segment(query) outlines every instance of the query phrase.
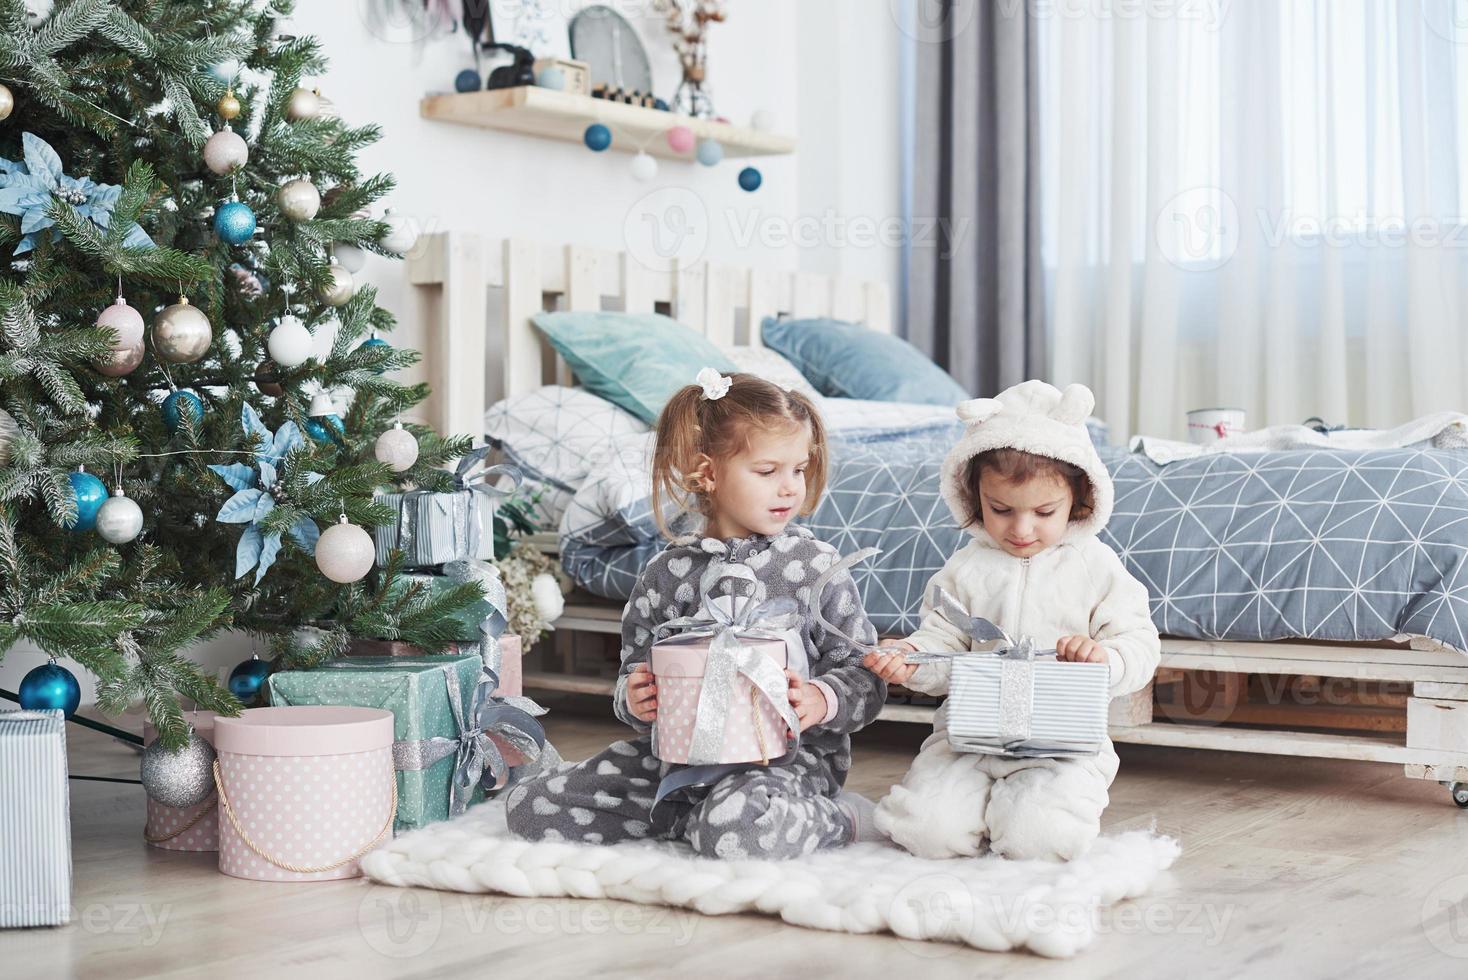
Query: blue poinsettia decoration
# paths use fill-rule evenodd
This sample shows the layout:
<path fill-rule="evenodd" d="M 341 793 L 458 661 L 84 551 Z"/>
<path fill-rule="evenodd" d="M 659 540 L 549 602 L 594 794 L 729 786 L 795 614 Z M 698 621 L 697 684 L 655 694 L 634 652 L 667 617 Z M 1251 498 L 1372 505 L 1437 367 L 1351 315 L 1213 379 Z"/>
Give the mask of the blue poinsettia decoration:
<path fill-rule="evenodd" d="M 258 437 L 260 444 L 255 453 L 255 468 L 243 463 L 214 464 L 209 467 L 237 492 L 221 507 L 216 518 L 220 523 L 248 524 L 236 548 L 236 578 L 242 578 L 252 567 L 256 568 L 255 581 L 257 585 L 275 561 L 282 543 L 280 533 L 263 534 L 258 524 L 277 506 L 274 494 L 279 480 L 279 469 L 288 453 L 304 444 L 304 436 L 293 421 L 288 420 L 273 434 L 263 423 L 254 409 L 246 403 L 242 409 L 242 424 L 247 437 Z M 291 537 L 309 554 L 314 554 L 319 532 L 317 525 L 308 516 L 301 516 L 289 530 Z"/>
<path fill-rule="evenodd" d="M 38 234 L 50 228 L 53 241 L 61 236 L 47 210 L 54 198 L 59 198 L 74 207 L 80 215 L 105 230 L 109 228 L 113 211 L 122 191 L 121 186 L 96 183 L 88 177 L 76 178 L 65 175 L 60 158 L 48 143 L 29 132 L 22 136 L 24 160 L 18 162 L 0 158 L 0 212 L 22 216 L 21 231 L 24 235 L 14 254 L 22 254 L 34 248 Z M 151 247 L 155 244 L 139 225 L 134 223 L 123 240 L 125 245 Z"/>

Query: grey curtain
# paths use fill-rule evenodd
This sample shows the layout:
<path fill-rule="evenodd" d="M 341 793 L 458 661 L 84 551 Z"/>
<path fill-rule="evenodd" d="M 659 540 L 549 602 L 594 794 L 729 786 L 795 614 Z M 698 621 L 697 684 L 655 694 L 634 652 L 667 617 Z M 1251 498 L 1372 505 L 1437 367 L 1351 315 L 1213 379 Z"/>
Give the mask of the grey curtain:
<path fill-rule="evenodd" d="M 904 329 L 909 340 L 928 354 L 974 396 L 990 396 L 1008 386 L 1045 373 L 1043 282 L 1040 255 L 1038 88 L 1035 27 L 1026 2 L 1007 4 L 985 0 L 914 0 L 921 22 L 908 32 L 910 70 L 904 73 L 908 111 L 905 204 L 910 233 L 904 255 Z"/>

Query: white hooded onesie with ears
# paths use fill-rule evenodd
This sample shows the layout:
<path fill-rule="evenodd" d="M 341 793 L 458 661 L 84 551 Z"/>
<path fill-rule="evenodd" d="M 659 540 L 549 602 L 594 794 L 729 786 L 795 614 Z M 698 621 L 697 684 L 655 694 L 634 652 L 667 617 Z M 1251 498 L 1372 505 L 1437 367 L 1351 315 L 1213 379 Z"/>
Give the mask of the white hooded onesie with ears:
<path fill-rule="evenodd" d="M 1113 697 L 1139 690 L 1153 677 L 1160 655 L 1159 635 L 1151 620 L 1146 589 L 1126 571 L 1116 553 L 1095 537 L 1113 511 L 1113 483 L 1084 426 L 1095 400 L 1086 386 L 1070 384 L 1063 393 L 1047 383 L 1031 380 L 1009 389 L 996 398 L 970 400 L 957 407 L 967 431 L 944 461 L 941 491 L 959 525 L 971 521 L 963 485 L 970 461 L 983 451 L 1010 448 L 1068 462 L 1084 470 L 1092 485 L 1094 508 L 1088 517 L 1072 522 L 1059 543 L 1027 559 L 1008 554 L 976 520 L 967 527 L 974 540 L 954 555 L 929 583 L 950 592 L 971 614 L 991 620 L 1015 637 L 1032 636 L 1039 649 L 1052 648 L 1063 635 L 1088 635 L 1107 651 Z M 1012 760 L 951 750 L 946 739 L 946 705 L 902 784 L 879 803 L 876 826 L 915 855 L 934 858 L 981 854 L 985 845 L 1005 857 L 1062 860 L 1082 855 L 1096 838 L 1118 761 L 1109 740 L 1096 758 Z M 925 600 L 921 627 L 907 639 L 921 651 L 962 651 L 972 649 L 971 639 Z M 906 686 L 935 696 L 948 693 L 949 663 L 922 665 Z"/>

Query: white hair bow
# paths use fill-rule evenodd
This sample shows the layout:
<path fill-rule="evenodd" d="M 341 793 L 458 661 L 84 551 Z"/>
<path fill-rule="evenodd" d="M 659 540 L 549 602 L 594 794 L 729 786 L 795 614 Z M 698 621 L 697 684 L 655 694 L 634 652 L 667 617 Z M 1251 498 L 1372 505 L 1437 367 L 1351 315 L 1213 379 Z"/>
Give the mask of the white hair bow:
<path fill-rule="evenodd" d="M 721 375 L 717 368 L 707 367 L 700 370 L 695 379 L 695 383 L 702 387 L 705 398 L 709 400 L 718 400 L 726 395 L 732 384 L 732 378 Z"/>

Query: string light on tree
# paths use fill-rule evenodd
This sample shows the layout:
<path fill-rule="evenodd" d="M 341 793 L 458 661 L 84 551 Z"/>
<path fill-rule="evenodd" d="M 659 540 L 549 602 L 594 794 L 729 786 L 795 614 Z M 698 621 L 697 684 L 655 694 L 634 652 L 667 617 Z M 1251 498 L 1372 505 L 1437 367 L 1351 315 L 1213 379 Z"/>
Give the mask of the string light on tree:
<path fill-rule="evenodd" d="M 319 570 L 329 579 L 340 584 L 348 584 L 361 580 L 372 568 L 375 558 L 375 547 L 371 535 L 361 528 L 351 523 L 343 511 L 338 523 L 327 528 L 321 535 L 317 543 L 315 557 Z"/>
<path fill-rule="evenodd" d="M 375 458 L 380 462 L 390 467 L 394 472 L 401 473 L 411 469 L 418 459 L 420 449 L 417 440 L 411 432 L 404 428 L 401 421 L 397 421 L 392 428 L 383 432 L 376 441 L 374 449 Z"/>
<path fill-rule="evenodd" d="M 106 376 L 119 377 L 128 375 L 140 365 L 144 357 L 144 341 L 145 325 L 141 314 L 128 304 L 120 290 L 114 302 L 99 314 L 95 325 L 113 330 L 116 335 L 112 348 L 113 353 L 110 358 L 94 362 L 98 371 Z"/>
<path fill-rule="evenodd" d="M 192 363 L 203 357 L 209 349 L 212 339 L 212 327 L 206 315 L 197 308 L 190 304 L 186 296 L 180 294 L 178 302 L 165 308 L 155 319 L 153 325 L 153 346 L 159 357 L 171 363 Z"/>
<path fill-rule="evenodd" d="M 226 124 L 206 141 L 203 152 L 205 164 L 211 172 L 221 176 L 227 175 L 246 165 L 248 161 L 248 147 L 245 141 Z"/>

